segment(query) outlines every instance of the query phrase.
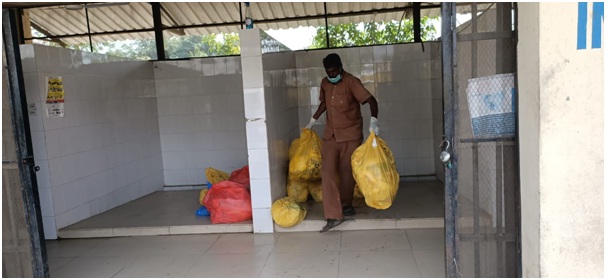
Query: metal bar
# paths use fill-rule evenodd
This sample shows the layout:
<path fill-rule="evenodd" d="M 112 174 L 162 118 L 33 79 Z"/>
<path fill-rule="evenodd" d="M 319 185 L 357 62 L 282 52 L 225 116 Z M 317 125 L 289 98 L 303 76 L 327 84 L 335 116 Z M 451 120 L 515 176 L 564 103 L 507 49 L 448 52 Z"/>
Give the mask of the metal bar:
<path fill-rule="evenodd" d="M 503 31 L 501 32 L 484 32 L 472 34 L 458 34 L 458 41 L 478 41 L 485 40 L 502 39 L 506 39 L 513 38 L 513 31 Z"/>
<path fill-rule="evenodd" d="M 421 2 L 413 2 L 412 8 L 413 12 L 413 22 L 414 42 L 422 42 L 421 35 L 421 21 L 420 23 L 421 17 Z M 402 19 L 400 23 L 401 25 L 402 21 Z"/>
<path fill-rule="evenodd" d="M 457 65 L 455 27 L 455 3 L 449 2 L 445 2 L 441 4 L 441 14 L 442 28 L 441 32 L 442 52 L 443 89 L 444 113 L 444 135 L 447 137 L 451 144 L 448 151 L 451 153 L 451 162 L 452 168 L 445 168 L 445 271 L 446 277 L 458 277 L 458 258 L 456 238 L 458 192 L 457 191 L 457 162 L 455 144 L 455 124 L 456 90 L 457 86 L 456 69 Z"/>
<path fill-rule="evenodd" d="M 408 7 L 398 7 L 396 8 L 380 9 L 376 10 L 340 13 L 334 14 L 327 14 L 328 18 L 351 16 L 358 15 L 371 14 L 374 12 L 380 13 L 402 11 Z M 240 20 L 241 21 L 205 24 L 183 25 L 170 27 L 166 26 L 162 26 L 162 30 L 182 28 L 184 29 L 204 27 L 216 27 L 225 26 L 240 25 L 244 22 Z M 306 16 L 289 18 L 273 19 L 268 19 L 258 20 L 259 23 L 270 23 L 292 21 L 308 20 L 325 18 L 327 15 L 315 15 L 311 16 Z M 91 33 L 92 36 L 101 35 L 106 35 L 126 33 L 145 32 L 149 32 L 154 31 L 154 28 L 144 28 L 142 29 L 136 29 L 116 31 L 110 31 Z M 79 34 L 71 34 L 51 36 L 25 38 L 26 40 L 37 39 L 46 39 L 59 38 L 76 37 L 87 36 L 89 33 L 81 33 Z M 427 6 L 422 6 L 422 9 L 438 8 L 441 5 L 429 5 Z"/>
<path fill-rule="evenodd" d="M 471 78 L 476 78 L 477 76 L 477 62 L 478 64 L 477 58 L 478 60 L 477 53 L 478 49 L 477 42 L 473 40 L 471 40 Z M 472 34 L 476 34 L 478 33 L 477 26 L 478 22 L 477 15 L 477 4 L 473 2 L 471 5 L 471 32 Z"/>
<path fill-rule="evenodd" d="M 48 37 L 42 37 L 45 38 L 53 37 L 56 35 L 53 35 L 43 28 L 34 22 L 32 21 L 30 22 L 32 27 L 41 33 L 47 36 Z M 50 41 L 58 43 L 60 46 L 65 47 L 68 45 L 61 40 L 57 38 L 54 38 Z M 28 39 L 27 37 L 26 40 Z"/>
<path fill-rule="evenodd" d="M 160 3 L 160 7 L 162 12 L 167 16 L 174 25 L 170 26 L 172 29 L 169 28 L 168 31 L 178 35 L 183 36 L 186 34 L 184 29 L 180 28 L 174 28 L 174 26 L 179 25 L 179 24 L 172 14 Z"/>
<path fill-rule="evenodd" d="M 472 143 L 472 152 L 473 192 L 473 235 L 480 235 L 480 203 L 479 168 L 479 157 L 478 148 L 479 148 L 477 143 Z M 474 263 L 475 277 L 481 277 L 480 268 L 481 259 L 480 254 L 480 242 L 475 240 L 474 245 Z"/>
<path fill-rule="evenodd" d="M 42 39 L 40 40 L 49 39 L 65 38 L 80 37 L 87 36 L 91 34 L 93 36 L 109 35 L 116 34 L 131 33 L 148 32 L 152 32 L 156 30 L 152 28 L 147 28 L 145 29 L 130 30 L 114 31 L 97 32 L 89 33 L 72 34 L 68 35 L 60 35 L 41 37 L 37 37 L 25 38 L 28 39 Z"/>
<path fill-rule="evenodd" d="M 326 35 L 326 47 L 329 48 L 330 46 L 329 34 L 328 21 L 327 5 L 325 1 L 323 4 L 324 4 L 325 27 Z"/>
<path fill-rule="evenodd" d="M 19 44 L 25 44 L 25 40 L 23 20 L 22 13 L 23 13 L 23 9 L 19 8 L 17 10 L 16 8 L 17 22 L 16 24 L 17 28 L 17 35 Z"/>
<path fill-rule="evenodd" d="M 16 35 L 16 11 L 12 10 L 2 9 L 3 33 L 3 40 L 6 56 L 10 105 L 13 127 L 15 134 L 15 138 L 17 149 L 17 157 L 22 184 L 22 192 L 25 205 L 25 217 L 28 224 L 28 231 L 32 248 L 32 264 L 34 277 L 49 277 L 49 272 L 43 227 L 42 226 L 42 217 L 40 211 L 40 205 L 37 182 L 33 164 L 19 160 L 33 156 L 32 142 L 26 101 L 26 97 L 19 45 Z"/>
<path fill-rule="evenodd" d="M 517 183 L 516 175 L 517 170 L 516 166 L 517 158 L 516 151 L 518 146 L 516 145 L 503 145 L 503 179 L 504 211 L 504 231 L 505 235 L 509 235 L 514 237 L 514 241 L 517 242 L 517 238 L 518 236 L 516 230 L 518 226 L 516 219 L 516 211 L 517 199 L 516 195 Z M 517 274 L 516 268 L 518 264 L 516 259 L 518 252 L 516 248 L 517 243 L 506 243 L 504 248 L 507 272 L 502 277 L 516 277 L 522 274 Z"/>
<path fill-rule="evenodd" d="M 496 193 L 495 192 L 496 202 L 496 218 L 495 222 L 496 230 L 497 234 L 502 235 L 503 233 L 502 225 L 503 215 L 503 180 L 503 162 L 504 156 L 502 152 L 502 147 L 499 143 L 496 147 L 495 155 L 496 163 L 496 183 L 495 187 Z M 503 243 L 497 240 L 496 245 L 497 271 L 497 276 L 501 278 L 504 274 L 505 267 L 505 263 L 503 259 Z"/>
<path fill-rule="evenodd" d="M 90 51 L 93 52 L 92 38 L 91 34 L 90 23 L 88 10 L 89 9 L 85 8 L 86 21 L 87 27 L 87 31 L 89 42 L 90 47 Z"/>
<path fill-rule="evenodd" d="M 514 85 L 517 93 L 514 96 L 516 106 L 515 109 L 516 113 L 515 118 L 516 137 L 518 140 L 516 144 L 514 165 L 515 169 L 515 175 L 514 179 L 516 180 L 515 187 L 515 205 L 513 205 L 515 212 L 515 223 L 517 239 L 516 246 L 516 261 L 517 265 L 516 276 L 522 276 L 522 256 L 521 249 L 522 243 L 521 234 L 522 230 L 521 223 L 521 199 L 520 162 L 520 146 L 521 144 L 519 140 L 519 121 L 518 117 L 519 107 L 519 92 L 517 70 L 515 73 Z M 517 57 L 518 31 L 517 27 L 518 25 L 518 10 L 517 2 L 513 2 L 514 10 L 514 24 L 515 24 L 513 36 L 514 42 L 513 55 Z M 517 66 L 517 59 L 515 59 L 516 69 L 518 69 Z"/>
<path fill-rule="evenodd" d="M 515 239 L 515 235 L 511 233 L 507 234 L 481 234 L 477 235 L 471 234 L 459 234 L 459 240 L 464 242 L 477 241 L 481 242 L 494 241 L 499 241 L 507 243 L 513 242 L 517 241 Z"/>
<path fill-rule="evenodd" d="M 513 136 L 508 136 L 510 137 L 494 137 L 474 138 L 470 138 L 460 139 L 460 143 L 472 143 L 491 142 L 499 142 L 514 141 L 517 139 Z"/>
<path fill-rule="evenodd" d="M 152 9 L 152 15 L 154 23 L 154 27 L 155 37 L 156 46 L 157 60 L 166 60 L 164 45 L 163 29 L 162 25 L 161 14 L 161 4 L 158 2 L 151 3 Z"/>
<path fill-rule="evenodd" d="M 240 29 L 241 29 L 245 28 L 243 26 L 244 22 L 242 12 L 242 7 L 241 2 L 238 2 L 239 10 L 239 15 L 240 27 L 241 25 Z"/>

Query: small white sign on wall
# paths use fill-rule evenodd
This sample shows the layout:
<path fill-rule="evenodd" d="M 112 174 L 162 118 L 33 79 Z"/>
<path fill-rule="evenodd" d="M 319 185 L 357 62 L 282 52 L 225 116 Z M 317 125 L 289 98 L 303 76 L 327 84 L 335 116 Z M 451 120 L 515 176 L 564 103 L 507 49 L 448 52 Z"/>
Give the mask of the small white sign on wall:
<path fill-rule="evenodd" d="M 47 116 L 50 118 L 59 118 L 64 116 L 64 93 L 62 77 L 60 75 L 55 77 L 47 77 L 47 96 L 46 100 Z"/>

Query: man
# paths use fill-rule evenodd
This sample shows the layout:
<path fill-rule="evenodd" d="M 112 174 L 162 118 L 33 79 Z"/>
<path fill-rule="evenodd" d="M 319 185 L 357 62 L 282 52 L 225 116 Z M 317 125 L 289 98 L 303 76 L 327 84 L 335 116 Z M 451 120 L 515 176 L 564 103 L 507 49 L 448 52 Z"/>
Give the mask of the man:
<path fill-rule="evenodd" d="M 360 108 L 361 104 L 368 103 L 371 111 L 370 130 L 378 135 L 379 131 L 377 122 L 378 110 L 378 104 L 376 100 L 357 78 L 343 69 L 340 57 L 335 52 L 324 58 L 323 63 L 327 76 L 322 79 L 320 87 L 320 104 L 306 128 L 310 129 L 325 110 L 327 112 L 326 125 L 324 131 L 322 149 L 322 189 L 324 213 L 326 224 L 320 232 L 325 232 L 337 226 L 345 221 L 345 216 L 355 215 L 355 210 L 352 205 L 355 182 L 352 172 L 351 163 L 351 157 L 356 148 L 362 144 L 363 138 L 363 122 Z"/>

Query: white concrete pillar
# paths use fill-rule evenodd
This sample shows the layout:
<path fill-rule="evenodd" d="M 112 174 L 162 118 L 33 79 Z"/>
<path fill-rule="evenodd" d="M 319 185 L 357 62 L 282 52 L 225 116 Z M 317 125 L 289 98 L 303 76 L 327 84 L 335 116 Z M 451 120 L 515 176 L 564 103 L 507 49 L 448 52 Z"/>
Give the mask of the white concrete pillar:
<path fill-rule="evenodd" d="M 597 48 L 592 39 L 604 34 L 596 32 L 599 20 L 598 5 L 589 1 L 582 13 L 582 3 L 519 3 L 518 81 L 519 142 L 520 152 L 522 263 L 523 277 L 604 277 L 604 271 L 604 104 L 604 37 L 601 48 Z M 585 42 L 585 48 L 579 48 L 581 42 Z M 586 28 L 582 28 L 581 17 Z"/>
<path fill-rule="evenodd" d="M 270 233 L 274 231 L 271 209 L 272 202 L 271 193 L 271 180 L 269 159 L 268 132 L 266 118 L 266 108 L 262 57 L 260 33 L 258 28 L 240 30 L 241 59 L 246 127 L 248 158 L 250 169 L 250 178 L 254 233 Z"/>

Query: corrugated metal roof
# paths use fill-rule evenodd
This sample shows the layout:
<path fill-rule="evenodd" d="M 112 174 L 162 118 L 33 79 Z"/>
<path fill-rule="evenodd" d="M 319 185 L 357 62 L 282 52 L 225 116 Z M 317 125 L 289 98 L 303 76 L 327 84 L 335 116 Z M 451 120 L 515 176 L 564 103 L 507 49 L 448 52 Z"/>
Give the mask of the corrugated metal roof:
<path fill-rule="evenodd" d="M 180 26 L 210 25 L 190 28 L 181 28 L 179 32 L 184 32 L 188 35 L 196 35 L 227 32 L 238 32 L 242 20 L 239 2 L 162 2 L 162 23 L 167 27 Z M 264 30 L 296 28 L 302 26 L 321 26 L 325 24 L 324 2 L 251 2 L 251 9 L 256 27 Z M 327 2 L 328 24 L 398 20 L 405 16 L 410 19 L 412 2 Z M 132 2 L 127 5 L 89 8 L 88 13 L 91 32 L 121 31 L 153 28 L 151 4 L 144 2 Z M 31 21 L 52 35 L 87 34 L 87 23 L 85 9 L 75 10 L 66 10 L 67 2 L 65 6 L 47 7 L 29 9 Z M 91 38 L 95 41 L 110 41 L 130 39 L 153 38 L 154 32 L 142 32 L 137 34 L 133 33 L 126 33 L 99 35 Z M 65 43 L 88 43 L 88 36 L 61 38 Z M 439 14 L 439 8 L 422 10 L 422 16 L 435 16 Z M 173 35 L 170 30 L 165 30 L 165 35 Z M 433 2 L 421 5 L 439 5 Z M 348 15 L 339 17 L 342 13 Z M 242 14 L 246 13 L 242 7 Z"/>

